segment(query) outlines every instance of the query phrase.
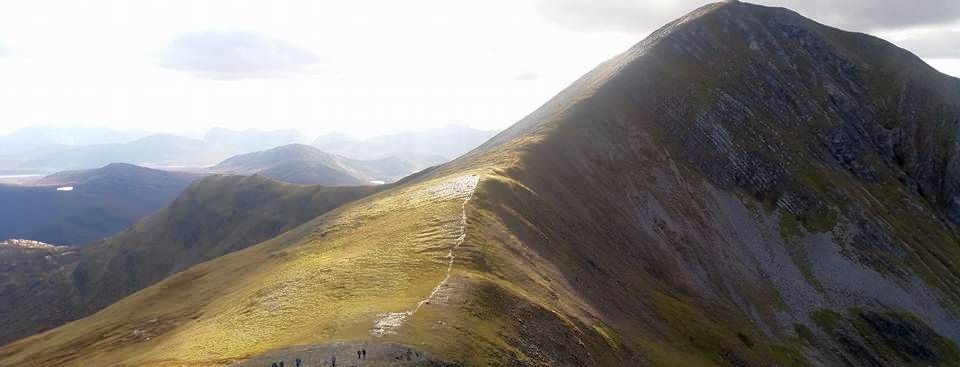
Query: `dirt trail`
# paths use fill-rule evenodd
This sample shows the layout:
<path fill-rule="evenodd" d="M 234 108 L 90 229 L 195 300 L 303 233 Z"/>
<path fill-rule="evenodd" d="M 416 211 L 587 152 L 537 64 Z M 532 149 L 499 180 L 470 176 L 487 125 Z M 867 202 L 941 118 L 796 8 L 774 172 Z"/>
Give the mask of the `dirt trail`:
<path fill-rule="evenodd" d="M 448 282 L 450 278 L 456 257 L 455 251 L 463 244 L 466 238 L 467 216 L 466 210 L 468 204 L 475 192 L 479 177 L 475 175 L 463 177 L 450 184 L 457 193 L 465 196 L 461 206 L 459 229 L 459 234 L 447 254 L 448 264 L 444 278 L 438 283 L 427 297 L 419 301 L 414 308 L 406 311 L 383 314 L 378 318 L 370 332 L 371 336 L 380 337 L 389 334 L 396 333 L 396 329 L 400 327 L 407 318 L 414 315 L 423 305 L 432 302 L 438 293 Z M 436 191 L 450 191 L 451 187 L 444 187 Z"/>

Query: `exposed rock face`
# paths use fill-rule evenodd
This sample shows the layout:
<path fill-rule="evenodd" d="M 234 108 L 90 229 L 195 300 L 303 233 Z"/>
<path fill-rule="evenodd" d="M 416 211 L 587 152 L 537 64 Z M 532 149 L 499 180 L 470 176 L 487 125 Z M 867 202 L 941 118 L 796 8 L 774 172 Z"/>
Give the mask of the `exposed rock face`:
<path fill-rule="evenodd" d="M 788 10 L 731 2 L 706 6 L 670 24 L 620 56 L 598 67 L 537 111 L 454 166 L 489 162 L 495 155 L 522 151 L 515 168 L 502 171 L 510 180 L 487 187 L 500 193 L 488 200 L 491 208 L 505 208 L 501 221 L 515 233 L 536 232 L 519 241 L 557 265 L 606 324 L 634 338 L 664 339 L 681 350 L 693 347 L 718 364 L 759 364 L 758 338 L 795 349 L 811 364 L 887 365 L 917 362 L 946 365 L 957 362 L 960 247 L 956 237 L 957 133 L 960 121 L 960 80 L 938 73 L 914 56 L 882 40 L 819 25 Z M 652 350 L 663 346 L 640 342 L 649 362 L 664 363 Z M 837 313 L 830 327 L 818 314 Z M 747 327 L 749 343 L 732 335 Z"/>
<path fill-rule="evenodd" d="M 42 249 L 53 250 L 58 249 L 65 250 L 65 247 L 57 246 L 38 241 L 33 240 L 21 239 L 10 239 L 8 240 L 0 241 L 0 247 L 18 248 L 29 249 Z"/>

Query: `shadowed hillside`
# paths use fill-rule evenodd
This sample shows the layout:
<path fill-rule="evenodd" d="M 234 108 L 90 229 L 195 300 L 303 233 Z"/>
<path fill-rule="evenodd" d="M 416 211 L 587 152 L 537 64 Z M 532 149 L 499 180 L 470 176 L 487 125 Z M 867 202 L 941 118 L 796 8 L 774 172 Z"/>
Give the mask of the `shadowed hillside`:
<path fill-rule="evenodd" d="M 199 176 L 195 175 L 157 170 L 125 164 L 114 163 L 98 169 L 60 172 L 46 177 L 33 186 L 0 186 L 0 238 L 26 238 L 61 245 L 87 245 L 99 239 L 119 233 L 143 217 L 166 205 Z M 59 187 L 69 187 L 70 191 L 56 189 Z"/>
<path fill-rule="evenodd" d="M 0 251 L 0 261 L 8 261 L 13 265 L 1 270 L 9 284 L 0 289 L 0 299 L 5 301 L 0 313 L 0 323 L 8 325 L 0 334 L 0 341 L 7 341 L 47 329 L 92 313 L 123 297 L 195 264 L 235 251 L 277 235 L 338 206 L 377 191 L 374 187 L 337 188 L 296 186 L 279 183 L 260 176 L 212 176 L 196 182 L 167 207 L 144 219 L 127 231 L 66 256 L 60 256 L 34 261 L 17 260 L 43 251 L 35 249 L 11 249 L 6 253 Z"/>
<path fill-rule="evenodd" d="M 191 267 L 77 322 L 0 348 L 0 363 L 110 364 L 148 366 L 223 365 L 311 350 L 333 353 L 365 342 L 387 351 L 411 345 L 432 363 L 477 366 L 817 366 L 958 365 L 959 359 L 960 252 L 953 222 L 958 185 L 956 132 L 960 126 L 960 80 L 938 73 L 911 54 L 875 37 L 828 28 L 783 9 L 732 2 L 708 5 L 666 26 L 624 53 L 597 67 L 535 112 L 464 157 L 387 190 L 340 207 L 270 240 Z"/>

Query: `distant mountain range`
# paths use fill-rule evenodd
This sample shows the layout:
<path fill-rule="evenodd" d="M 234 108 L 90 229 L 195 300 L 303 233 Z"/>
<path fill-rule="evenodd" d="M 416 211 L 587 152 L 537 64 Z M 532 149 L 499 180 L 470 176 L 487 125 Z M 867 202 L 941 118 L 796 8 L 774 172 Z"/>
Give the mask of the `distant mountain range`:
<path fill-rule="evenodd" d="M 329 134 L 318 137 L 312 145 L 324 151 L 356 159 L 371 160 L 397 156 L 441 156 L 448 160 L 456 158 L 481 144 L 496 134 L 496 130 L 479 130 L 464 126 L 453 125 L 435 129 L 420 131 L 409 131 L 378 136 L 365 139 L 354 139 L 342 134 Z"/>
<path fill-rule="evenodd" d="M 36 126 L 21 129 L 6 135 L 0 135 L 0 155 L 4 155 L 26 153 L 38 149 L 59 146 L 78 146 L 108 144 L 119 144 L 129 142 L 150 135 L 150 133 L 142 131 L 124 131 L 105 128 L 89 127 Z"/>
<path fill-rule="evenodd" d="M 213 127 L 201 139 L 172 134 L 156 134 L 116 131 L 107 129 L 35 127 L 25 129 L 0 137 L 0 173 L 45 173 L 75 169 L 89 169 L 115 162 L 121 162 L 157 168 L 192 169 L 214 165 L 234 155 L 266 150 L 280 146 L 308 142 L 302 134 L 294 130 L 263 131 L 254 129 L 239 131 Z M 474 148 L 493 135 L 495 131 L 483 131 L 461 126 L 449 126 L 440 129 L 399 133 L 364 139 L 355 139 L 343 134 L 328 134 L 317 138 L 313 145 L 323 151 L 355 160 L 384 160 L 374 176 L 396 179 L 425 164 L 430 165 L 452 159 Z M 392 162 L 400 166 L 388 167 Z M 299 180 L 304 183 L 317 180 Z M 313 170 L 323 168 L 314 166 Z"/>
<path fill-rule="evenodd" d="M 23 238 L 59 245 L 85 245 L 104 237 L 119 233 L 141 218 L 166 205 L 193 181 L 198 175 L 157 170 L 126 164 L 111 164 L 99 169 L 63 172 L 47 176 L 31 186 L 0 185 L 0 239 Z"/>
<path fill-rule="evenodd" d="M 30 147 L 21 151 L 0 156 L 0 171 L 13 172 L 49 172 L 70 169 L 87 169 L 115 162 L 121 162 L 140 165 L 166 167 L 195 167 L 212 165 L 232 155 L 271 148 L 281 145 L 299 142 L 306 140 L 298 132 L 291 130 L 268 131 L 254 130 L 236 131 L 214 127 L 199 139 L 169 134 L 155 134 L 142 136 L 130 141 L 118 141 L 121 139 L 85 139 L 78 142 L 94 142 L 87 145 L 69 145 L 62 142 L 68 139 L 43 139 L 31 142 L 34 135 L 20 132 L 0 137 L 0 143 L 10 146 Z M 38 144 L 46 141 L 50 144 Z"/>
<path fill-rule="evenodd" d="M 327 153 L 311 146 L 299 144 L 291 144 L 263 151 L 239 155 L 228 159 L 211 168 L 213 172 L 239 174 L 260 174 L 281 181 L 295 184 L 338 186 L 365 185 L 395 181 L 414 172 L 447 161 L 442 156 L 394 156 L 373 160 L 358 160 Z"/>

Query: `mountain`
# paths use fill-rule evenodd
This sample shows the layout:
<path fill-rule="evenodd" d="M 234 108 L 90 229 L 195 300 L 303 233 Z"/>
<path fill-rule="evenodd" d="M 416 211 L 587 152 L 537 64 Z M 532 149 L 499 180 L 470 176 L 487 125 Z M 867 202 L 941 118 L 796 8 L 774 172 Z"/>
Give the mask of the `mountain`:
<path fill-rule="evenodd" d="M 209 144 L 222 147 L 232 154 L 235 154 L 258 151 L 289 144 L 307 142 L 306 138 L 298 131 L 294 130 L 279 130 L 267 131 L 256 129 L 250 129 L 239 131 L 216 127 L 209 130 L 203 137 L 203 141 Z"/>
<path fill-rule="evenodd" d="M 373 137 L 366 139 L 352 139 L 342 134 L 332 134 L 320 136 L 313 142 L 314 146 L 324 151 L 356 159 L 367 160 L 373 160 L 387 158 L 393 156 L 424 157 L 442 157 L 448 160 L 455 158 L 476 147 L 494 135 L 497 131 L 479 130 L 464 126 L 453 125 L 435 129 L 420 131 L 409 131 Z"/>
<path fill-rule="evenodd" d="M 377 181 L 393 182 L 429 167 L 436 166 L 447 162 L 449 159 L 436 155 L 416 155 L 409 154 L 405 155 L 395 155 L 373 160 L 356 160 L 350 159 L 348 162 L 359 171 L 370 177 Z"/>
<path fill-rule="evenodd" d="M 378 191 L 378 187 L 331 188 L 317 186 L 296 186 L 279 183 L 260 176 L 211 176 L 197 181 L 165 208 L 145 218 L 123 233 L 83 248 L 30 246 L 5 247 L 0 243 L 0 300 L 0 323 L 6 325 L 0 332 L 0 344 L 57 326 L 92 313 L 123 297 L 193 265 L 268 239 L 345 203 Z"/>
<path fill-rule="evenodd" d="M 0 364 L 113 365 L 248 365 L 302 354 L 348 357 L 358 345 L 411 365 L 632 366 L 862 366 L 913 365 L 954 366 L 960 364 L 960 245 L 956 233 L 960 112 L 960 80 L 939 73 L 908 52 L 882 40 L 821 25 L 788 10 L 731 1 L 708 5 L 672 22 L 623 53 L 597 67 L 528 116 L 467 155 L 316 218 L 267 241 L 194 266 L 127 297 L 86 318 L 0 347 Z"/>
<path fill-rule="evenodd" d="M 54 146 L 83 145 L 113 144 L 124 143 L 146 136 L 148 133 L 136 131 L 122 131 L 105 128 L 85 127 L 38 126 L 23 128 L 6 135 L 0 135 L 0 155 L 20 154 L 43 148 Z"/>
<path fill-rule="evenodd" d="M 0 170 L 15 172 L 46 172 L 70 169 L 85 169 L 102 166 L 114 162 L 122 162 L 150 166 L 198 167 L 211 165 L 233 155 L 270 148 L 303 140 L 298 132 L 285 130 L 271 131 L 254 130 L 234 131 L 221 128 L 212 128 L 201 140 L 173 134 L 153 134 L 123 142 L 81 145 L 33 145 L 33 148 L 13 155 L 0 156 Z"/>
<path fill-rule="evenodd" d="M 30 186 L 0 185 L 0 238 L 26 238 L 61 245 L 86 245 L 99 239 L 119 233 L 143 217 L 164 206 L 172 200 L 195 179 L 196 175 L 156 170 L 125 164 L 111 164 L 98 169 L 62 172 L 47 176 Z"/>
<path fill-rule="evenodd" d="M 365 161 L 352 159 L 327 153 L 311 146 L 300 144 L 291 144 L 259 152 L 243 154 L 228 159 L 211 168 L 215 172 L 239 174 L 252 174 L 257 173 L 280 181 L 298 184 L 337 186 L 368 185 L 374 181 L 392 182 L 419 170 L 443 162 L 443 158 L 429 157 L 400 157 L 396 156 L 375 160 Z"/>

